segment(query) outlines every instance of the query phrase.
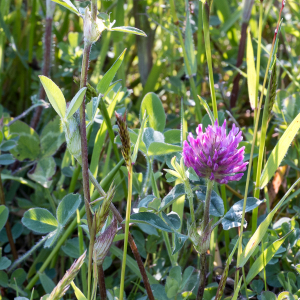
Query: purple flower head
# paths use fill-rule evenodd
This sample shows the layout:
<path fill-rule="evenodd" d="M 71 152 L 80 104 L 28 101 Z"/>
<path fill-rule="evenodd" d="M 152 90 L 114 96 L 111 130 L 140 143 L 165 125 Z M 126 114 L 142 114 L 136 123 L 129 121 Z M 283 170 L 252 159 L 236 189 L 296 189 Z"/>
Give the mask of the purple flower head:
<path fill-rule="evenodd" d="M 234 124 L 228 135 L 226 135 L 226 119 L 222 126 L 218 126 L 217 120 L 213 126 L 209 125 L 206 129 L 206 133 L 202 131 L 202 124 L 199 124 L 196 130 L 197 135 L 196 140 L 190 132 L 188 138 L 189 143 L 185 140 L 183 147 L 183 155 L 185 166 L 193 168 L 199 177 L 211 179 L 221 184 L 229 183 L 227 181 L 238 181 L 242 178 L 243 174 L 247 167 L 248 162 L 244 162 L 244 147 L 237 149 L 238 145 L 243 139 L 241 131 Z"/>

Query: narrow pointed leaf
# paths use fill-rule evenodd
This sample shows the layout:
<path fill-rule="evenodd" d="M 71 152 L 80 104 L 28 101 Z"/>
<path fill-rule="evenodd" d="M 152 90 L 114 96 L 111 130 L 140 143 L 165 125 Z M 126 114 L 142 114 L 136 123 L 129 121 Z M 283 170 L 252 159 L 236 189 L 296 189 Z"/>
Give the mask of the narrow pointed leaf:
<path fill-rule="evenodd" d="M 109 70 L 108 70 L 100 81 L 97 85 L 97 91 L 101 94 L 105 94 L 111 83 L 115 75 L 123 61 L 125 53 L 127 49 L 125 49 L 117 59 Z"/>
<path fill-rule="evenodd" d="M 120 32 L 131 33 L 142 36 L 147 37 L 147 35 L 141 30 L 134 27 L 128 26 L 122 26 L 120 27 L 116 27 L 109 29 L 112 31 L 116 31 Z"/>
<path fill-rule="evenodd" d="M 251 267 L 247 275 L 246 280 L 246 281 L 248 285 L 252 279 L 264 268 L 276 253 L 280 247 L 292 231 L 290 231 L 290 232 L 280 239 L 277 240 L 271 245 L 266 249 L 264 251 L 255 261 Z"/>
<path fill-rule="evenodd" d="M 51 0 L 54 2 L 59 4 L 63 6 L 72 12 L 78 15 L 79 17 L 80 15 L 80 13 L 79 12 L 73 3 L 69 0 Z"/>
<path fill-rule="evenodd" d="M 82 102 L 84 99 L 84 98 L 86 91 L 87 88 L 85 87 L 81 89 L 80 89 L 74 97 L 71 102 L 67 110 L 66 114 L 66 118 L 68 118 L 72 116 L 75 113 L 82 103 Z"/>
<path fill-rule="evenodd" d="M 287 128 L 275 147 L 270 155 L 264 168 L 260 179 L 260 189 L 264 188 L 270 180 L 275 173 L 287 152 L 289 147 L 298 131 L 300 127 L 300 112 L 297 116 Z"/>
<path fill-rule="evenodd" d="M 61 118 L 64 118 L 66 113 L 66 102 L 64 97 L 59 87 L 50 79 L 45 76 L 41 75 L 39 77 L 43 86 L 45 90 L 50 103 L 55 110 Z"/>
<path fill-rule="evenodd" d="M 247 75 L 248 91 L 249 99 L 252 110 L 253 109 L 255 108 L 255 104 L 256 86 L 256 72 L 255 68 L 254 55 L 250 31 L 248 31 L 247 36 L 248 34 L 247 41 Z"/>

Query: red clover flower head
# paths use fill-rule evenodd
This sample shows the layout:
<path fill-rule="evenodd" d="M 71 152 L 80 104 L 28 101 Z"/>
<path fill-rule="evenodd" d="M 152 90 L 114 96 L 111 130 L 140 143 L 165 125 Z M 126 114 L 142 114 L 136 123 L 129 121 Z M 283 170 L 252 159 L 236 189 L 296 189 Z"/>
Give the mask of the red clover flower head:
<path fill-rule="evenodd" d="M 237 149 L 238 145 L 243 139 L 241 131 L 234 124 L 228 135 L 226 135 L 226 119 L 222 126 L 218 126 L 217 119 L 213 126 L 209 125 L 206 129 L 206 132 L 203 132 L 201 123 L 196 130 L 197 135 L 196 140 L 190 132 L 188 138 L 189 143 L 185 140 L 183 147 L 183 156 L 185 165 L 194 169 L 199 177 L 206 178 L 217 182 L 221 184 L 225 184 L 229 181 L 238 181 L 242 178 L 243 174 L 247 167 L 248 162 L 244 162 L 244 147 Z"/>

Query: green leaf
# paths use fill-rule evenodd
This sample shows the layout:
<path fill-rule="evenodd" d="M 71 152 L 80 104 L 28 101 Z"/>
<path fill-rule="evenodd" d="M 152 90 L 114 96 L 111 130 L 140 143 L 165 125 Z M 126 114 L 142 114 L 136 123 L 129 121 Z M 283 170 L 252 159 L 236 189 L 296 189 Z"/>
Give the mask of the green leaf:
<path fill-rule="evenodd" d="M 162 211 L 168 207 L 172 204 L 180 197 L 184 195 L 185 195 L 185 191 L 184 184 L 182 183 L 177 185 L 168 193 L 168 195 L 163 198 L 159 211 Z"/>
<path fill-rule="evenodd" d="M 1 270 L 0 273 L 0 286 L 3 287 L 8 287 L 8 277 L 7 273 Z"/>
<path fill-rule="evenodd" d="M 157 131 L 163 132 L 164 129 L 166 124 L 166 117 L 164 109 L 162 105 L 161 101 L 155 93 L 149 93 L 147 94 L 146 94 L 142 101 L 141 105 L 140 116 L 140 122 L 141 122 L 145 112 L 145 110 L 148 117 L 149 115 L 149 118 L 148 123 L 150 127 Z"/>
<path fill-rule="evenodd" d="M 138 278 L 142 279 L 142 277 L 136 261 L 130 256 L 127 253 L 126 264 L 131 270 Z M 121 260 L 123 259 L 123 251 L 115 246 L 116 245 L 111 245 L 110 250 L 110 252 Z M 158 283 L 156 279 L 147 271 L 146 271 L 149 282 L 152 286 L 152 284 L 156 284 Z"/>
<path fill-rule="evenodd" d="M 12 273 L 11 278 L 10 280 L 11 284 L 15 284 L 16 281 L 17 286 L 21 287 L 24 282 L 25 282 L 27 274 L 26 273 L 23 268 L 19 268 L 17 269 Z"/>
<path fill-rule="evenodd" d="M 63 226 L 65 226 L 73 215 L 74 215 L 77 209 L 78 209 L 81 202 L 81 198 L 80 194 L 68 194 L 62 199 L 57 208 L 56 216 L 59 223 Z"/>
<path fill-rule="evenodd" d="M 55 285 L 53 281 L 44 273 L 40 273 L 39 276 L 39 278 L 44 289 L 47 294 L 50 294 L 55 287 Z"/>
<path fill-rule="evenodd" d="M 46 209 L 42 208 L 32 208 L 25 212 L 24 217 L 23 215 L 22 221 L 23 225 L 27 227 L 29 229 L 35 232 L 41 233 L 43 234 L 51 232 L 57 229 L 58 223 L 54 216 Z"/>
<path fill-rule="evenodd" d="M 6 257 L 1 257 L 0 260 L 0 270 L 4 270 L 8 268 L 11 264 L 11 261 Z"/>
<path fill-rule="evenodd" d="M 148 119 L 148 117 L 146 117 L 146 112 L 143 119 L 143 120 L 141 124 L 141 127 L 140 127 L 138 136 L 136 141 L 135 144 L 132 156 L 132 162 L 134 165 L 136 161 L 139 148 L 139 146 L 144 130 L 146 123 Z"/>
<path fill-rule="evenodd" d="M 290 231 L 290 232 L 280 239 L 277 240 L 271 245 L 266 249 L 264 251 L 258 258 L 256 258 L 247 275 L 246 280 L 247 284 L 249 284 L 254 277 L 264 268 L 276 253 L 282 244 L 290 234 L 293 231 Z"/>
<path fill-rule="evenodd" d="M 272 292 L 268 291 L 265 291 L 261 293 L 261 299 L 264 300 L 277 300 L 277 299 L 276 295 Z"/>
<path fill-rule="evenodd" d="M 167 296 L 170 299 L 175 299 L 176 294 L 177 295 L 179 288 L 179 284 L 176 279 L 174 279 L 169 276 L 168 276 L 166 280 L 165 289 Z"/>
<path fill-rule="evenodd" d="M 282 204 L 300 180 L 300 177 L 290 188 L 286 193 L 283 198 L 282 198 L 259 226 L 256 230 L 255 232 L 250 239 L 243 251 L 240 257 L 241 257 L 238 267 L 243 267 L 246 263 L 258 245 L 261 241 L 267 231 L 270 224 L 273 218 L 273 217 Z"/>
<path fill-rule="evenodd" d="M 241 224 L 243 205 L 244 200 L 239 200 L 241 201 L 236 202 L 225 215 L 222 221 L 222 225 L 224 230 L 228 230 L 235 227 L 239 227 Z M 247 198 L 245 213 L 251 211 L 260 205 L 261 203 L 265 202 L 264 200 L 260 200 L 253 197 L 251 197 Z M 247 225 L 247 223 L 245 219 L 244 227 L 248 226 Z"/>
<path fill-rule="evenodd" d="M 45 157 L 38 161 L 38 162 L 34 169 L 28 172 L 27 174 L 29 178 L 35 181 L 43 186 L 43 187 L 48 188 L 51 186 L 52 182 L 51 178 L 52 178 L 55 173 L 56 167 L 56 165 L 53 156 L 48 156 L 50 157 Z"/>
<path fill-rule="evenodd" d="M 300 112 L 297 116 L 285 131 L 270 155 L 264 168 L 260 179 L 260 189 L 264 188 L 270 180 L 271 178 L 275 173 L 280 164 L 287 152 L 290 145 L 298 131 L 300 127 Z"/>
<path fill-rule="evenodd" d="M 77 299 L 78 300 L 87 300 L 87 299 L 81 291 L 75 284 L 72 280 L 71 285 L 75 293 L 75 295 Z"/>
<path fill-rule="evenodd" d="M 15 161 L 14 157 L 10 154 L 1 154 L 0 157 L 0 165 L 9 165 L 15 162 Z"/>
<path fill-rule="evenodd" d="M 172 255 L 176 254 L 183 246 L 185 242 L 189 237 L 185 235 L 181 234 L 177 232 L 175 232 L 174 239 L 174 241 L 175 245 L 173 250 Z"/>
<path fill-rule="evenodd" d="M 182 280 L 180 288 L 181 291 L 186 291 L 185 286 L 186 286 L 195 270 L 194 267 L 190 266 L 186 268 L 183 273 Z"/>
<path fill-rule="evenodd" d="M 151 143 L 147 152 L 149 156 L 151 156 L 155 155 L 160 156 L 182 151 L 182 147 L 180 146 L 173 145 L 160 142 L 155 142 Z"/>
<path fill-rule="evenodd" d="M 186 21 L 185 40 L 185 46 L 187 57 L 192 73 L 193 74 L 195 74 L 197 71 L 197 63 L 196 59 L 194 43 L 192 29 L 190 19 L 190 15 L 189 10 L 187 10 Z M 190 74 L 189 73 L 185 64 L 185 73 L 188 74 Z"/>
<path fill-rule="evenodd" d="M 88 88 L 84 87 L 80 89 L 76 94 L 69 105 L 66 112 L 66 118 L 72 117 L 74 113 L 78 110 L 82 103 L 84 99 L 86 91 L 86 89 Z"/>
<path fill-rule="evenodd" d="M 40 138 L 41 156 L 43 157 L 50 156 L 54 155 L 63 143 L 65 141 L 65 137 L 59 116 L 57 116 L 45 126 L 41 134 Z"/>
<path fill-rule="evenodd" d="M 145 144 L 147 149 L 149 149 L 149 146 L 152 144 L 150 143 L 157 142 L 164 143 L 164 135 L 160 132 L 148 127 L 149 128 L 145 128 L 142 139 Z"/>
<path fill-rule="evenodd" d="M 222 198 L 214 191 L 212 191 L 211 198 L 210 209 L 209 213 L 213 216 L 220 217 L 224 215 L 224 206 Z M 202 201 L 205 202 L 207 186 L 199 186 L 199 188 L 196 192 L 196 196 Z"/>
<path fill-rule="evenodd" d="M 300 274 L 300 264 L 299 264 L 295 266 L 296 269 L 299 274 Z"/>
<path fill-rule="evenodd" d="M 181 221 L 179 215 L 175 212 L 171 211 L 171 212 L 167 214 L 163 212 L 162 211 L 162 216 L 165 222 L 176 231 L 177 230 L 181 227 Z"/>
<path fill-rule="evenodd" d="M 61 226 L 62 225 L 58 224 L 58 228 L 50 233 L 49 232 L 48 238 L 45 243 L 44 246 L 44 248 L 49 248 L 53 247 L 57 240 L 59 238 L 63 231 Z"/>
<path fill-rule="evenodd" d="M 290 292 L 286 291 L 282 292 L 278 295 L 278 300 L 296 300 L 296 299 Z"/>
<path fill-rule="evenodd" d="M 45 76 L 41 75 L 39 77 L 42 84 L 44 88 L 50 103 L 54 109 L 57 113 L 62 119 L 65 118 L 66 112 L 66 102 L 64 96 L 61 91 L 59 87 L 50 79 Z"/>
<path fill-rule="evenodd" d="M 147 37 L 147 35 L 141 30 L 134 27 L 128 26 L 122 26 L 120 27 L 115 27 L 110 29 L 110 31 L 115 31 L 128 33 L 132 33 L 138 35 Z"/>
<path fill-rule="evenodd" d="M 172 228 L 169 227 L 160 217 L 153 213 L 147 212 L 138 212 L 140 213 L 132 214 L 130 217 L 130 222 L 133 223 L 142 223 L 147 224 L 164 231 L 169 232 L 173 232 Z"/>
<path fill-rule="evenodd" d="M 0 232 L 6 223 L 9 215 L 9 211 L 7 207 L 3 205 L 0 205 Z"/>
<path fill-rule="evenodd" d="M 57 3 L 63 6 L 72 12 L 79 16 L 80 16 L 80 14 L 76 7 L 73 4 L 70 0 L 52 0 L 52 1 Z"/>
<path fill-rule="evenodd" d="M 21 161 L 28 159 L 32 161 L 37 159 L 40 154 L 40 140 L 38 135 L 34 129 L 30 127 L 24 122 L 18 120 L 12 124 L 9 128 L 10 135 L 15 134 L 19 135 L 19 139 L 16 147 L 10 150 L 11 154 L 17 159 Z"/>
<path fill-rule="evenodd" d="M 79 258 L 81 254 L 80 255 L 79 244 L 79 240 L 78 238 L 75 238 L 67 240 L 65 244 L 61 247 L 62 251 L 68 256 L 66 257 L 71 257 L 77 259 Z M 84 245 L 84 249 L 85 251 L 85 247 Z"/>
<path fill-rule="evenodd" d="M 254 54 L 250 32 L 248 29 L 247 38 L 247 65 L 247 75 L 248 91 L 249 99 L 251 108 L 254 109 L 255 108 L 256 86 L 256 72 L 255 67 Z"/>
<path fill-rule="evenodd" d="M 0 150 L 3 151 L 8 151 L 12 149 L 17 146 L 17 143 L 16 142 L 12 140 L 8 140 L 8 141 L 2 143 L 0 147 Z M 1 133 L 2 135 L 2 132 Z"/>
<path fill-rule="evenodd" d="M 105 94 L 105 93 L 109 87 L 115 75 L 123 61 L 125 53 L 127 49 L 125 49 L 117 59 L 112 66 L 105 74 L 98 84 L 97 85 L 97 91 L 101 94 Z"/>
<path fill-rule="evenodd" d="M 164 132 L 164 138 L 165 143 L 170 144 L 181 144 L 181 131 L 178 129 L 173 129 Z"/>
<path fill-rule="evenodd" d="M 231 300 L 237 300 L 239 293 L 241 285 L 241 282 L 243 277 L 241 275 L 241 277 L 236 288 L 234 292 L 234 294 Z"/>

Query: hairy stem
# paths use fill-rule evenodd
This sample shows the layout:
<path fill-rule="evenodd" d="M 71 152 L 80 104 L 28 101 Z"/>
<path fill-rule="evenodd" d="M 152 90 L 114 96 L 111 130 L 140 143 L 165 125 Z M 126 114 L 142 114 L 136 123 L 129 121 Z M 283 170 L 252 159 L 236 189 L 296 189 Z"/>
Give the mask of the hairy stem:
<path fill-rule="evenodd" d="M 82 170 L 83 188 L 85 208 L 86 208 L 87 221 L 90 234 L 89 256 L 88 271 L 88 295 L 87 299 L 90 300 L 91 294 L 91 286 L 92 264 L 93 264 L 92 257 L 94 243 L 95 237 L 95 233 L 93 229 L 93 225 L 92 216 L 89 206 L 90 200 L 89 183 L 88 164 L 88 151 L 86 133 L 85 108 L 85 99 L 84 99 L 80 108 L 80 130 L 81 136 L 82 166 Z M 89 56 L 91 48 L 91 44 L 87 44 L 85 43 L 83 55 L 81 75 L 80 84 L 80 88 L 86 87 L 87 79 L 87 74 L 89 62 Z"/>
<path fill-rule="evenodd" d="M 206 253 L 202 253 L 201 255 L 200 253 L 200 283 L 197 294 L 197 300 L 202 300 L 203 298 L 206 281 Z"/>
<path fill-rule="evenodd" d="M 124 288 L 125 279 L 126 261 L 127 253 L 128 241 L 129 229 L 129 225 L 131 210 L 132 189 L 133 171 L 131 161 L 129 161 L 130 163 L 128 167 L 128 190 L 127 205 L 126 212 L 125 231 L 124 244 L 123 257 L 121 274 L 120 293 L 119 300 L 123 300 Z"/>
<path fill-rule="evenodd" d="M 49 78 L 50 77 L 51 61 L 52 38 L 52 29 L 53 15 L 51 12 L 47 12 L 45 29 L 44 38 L 44 49 L 43 62 L 42 75 L 43 75 Z M 37 126 L 40 119 L 43 108 L 43 106 L 40 106 L 36 108 L 33 118 L 32 118 L 30 126 L 35 129 Z M 39 99 L 41 99 L 45 100 L 46 94 L 44 89 L 42 85 L 40 86 L 39 95 Z M 53 5 L 52 3 L 50 6 Z"/>
<path fill-rule="evenodd" d="M 105 278 L 103 269 L 102 265 L 99 265 L 98 268 L 98 282 L 100 293 L 100 298 L 101 300 L 105 300 L 107 299 L 106 294 Z"/>

